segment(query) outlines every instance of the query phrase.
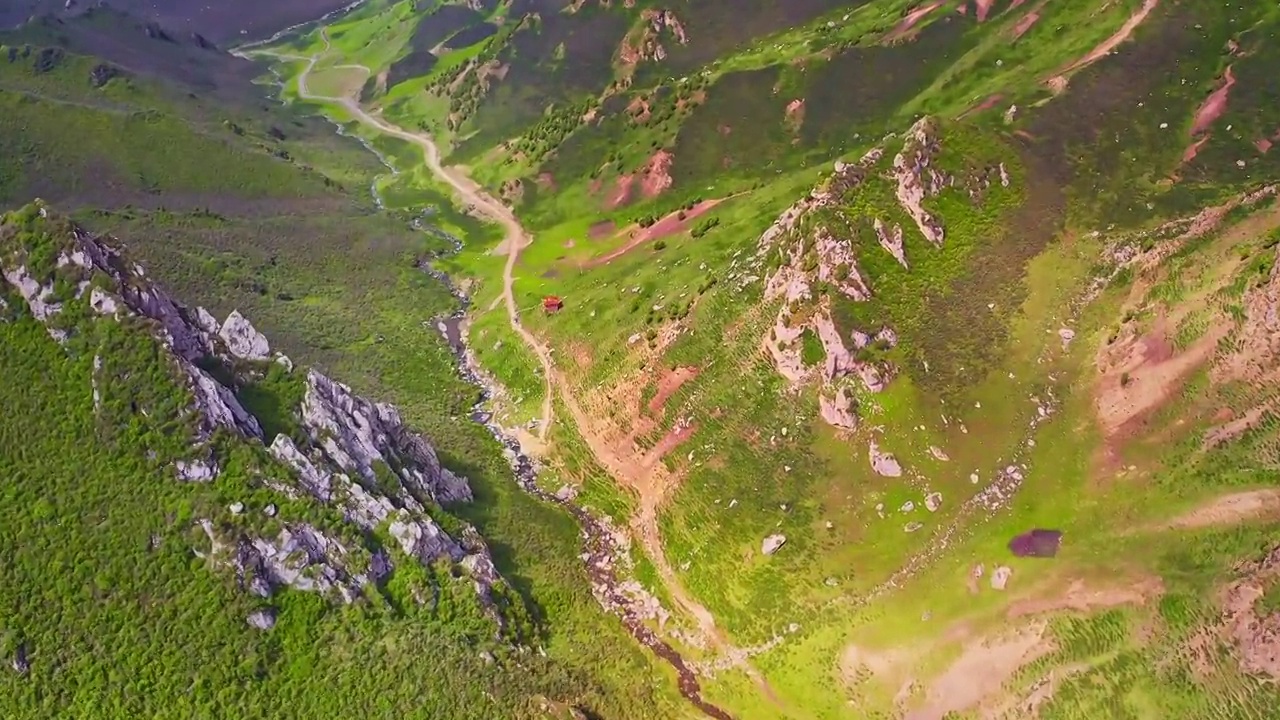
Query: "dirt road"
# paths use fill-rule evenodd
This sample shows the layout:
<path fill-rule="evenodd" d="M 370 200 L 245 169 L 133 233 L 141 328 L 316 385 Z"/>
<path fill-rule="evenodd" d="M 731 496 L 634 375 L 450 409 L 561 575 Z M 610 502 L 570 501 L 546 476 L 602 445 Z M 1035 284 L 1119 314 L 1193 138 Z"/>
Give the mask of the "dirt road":
<path fill-rule="evenodd" d="M 531 241 L 512 211 L 481 188 L 472 180 L 441 165 L 439 149 L 429 134 L 406 130 L 368 112 L 353 97 L 333 97 L 311 93 L 308 84 L 308 77 L 317 63 L 331 48 L 327 32 L 322 32 L 325 46 L 321 53 L 308 57 L 284 55 L 262 52 L 286 60 L 306 61 L 308 65 L 298 78 L 298 94 L 301 99 L 339 104 L 357 120 L 385 134 L 410 142 L 422 150 L 424 161 L 432 173 L 449 184 L 458 194 L 464 203 L 503 227 L 505 234 L 506 261 L 503 274 L 502 299 L 506 307 L 510 325 L 539 361 L 544 381 L 544 395 L 536 435 L 540 443 L 545 441 L 553 420 L 554 372 L 550 351 L 522 325 L 513 292 L 514 270 L 521 252 Z M 373 74 L 366 66 L 346 64 L 337 67 L 362 69 Z"/>

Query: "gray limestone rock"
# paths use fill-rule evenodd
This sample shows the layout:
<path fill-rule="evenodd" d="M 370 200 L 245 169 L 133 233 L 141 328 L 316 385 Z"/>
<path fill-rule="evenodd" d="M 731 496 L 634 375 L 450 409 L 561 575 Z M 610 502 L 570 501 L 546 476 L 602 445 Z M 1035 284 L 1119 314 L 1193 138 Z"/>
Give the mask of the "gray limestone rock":
<path fill-rule="evenodd" d="M 932 492 L 925 496 L 925 505 L 929 512 L 935 512 L 941 507 L 942 499 L 942 494 L 939 492 Z"/>
<path fill-rule="evenodd" d="M 764 555 L 771 555 L 777 552 L 786 542 L 786 537 L 781 534 L 774 534 L 765 538 L 762 543 L 761 550 Z"/>
<path fill-rule="evenodd" d="M 179 480 L 187 482 L 210 482 L 217 476 L 219 469 L 217 463 L 212 460 L 197 459 L 195 460 L 181 460 L 174 463 L 175 474 Z"/>
<path fill-rule="evenodd" d="M 350 388 L 313 370 L 308 373 L 307 386 L 302 408 L 303 423 L 311 437 L 322 447 L 326 455 L 345 472 L 353 473 L 365 482 L 377 484 L 379 471 L 394 473 L 408 491 L 443 505 L 471 500 L 472 494 L 467 482 L 441 466 L 434 450 L 422 437 L 407 429 L 393 405 L 375 404 L 353 394 Z"/>
<path fill-rule="evenodd" d="M 1006 566 L 998 566 L 992 573 L 990 581 L 991 587 L 996 590 L 1004 590 L 1012 574 L 1012 569 Z"/>
<path fill-rule="evenodd" d="M 230 353 L 239 359 L 258 361 L 270 359 L 270 347 L 267 338 L 256 330 L 249 320 L 237 310 L 231 313 L 221 327 L 219 335 L 226 345 Z"/>
<path fill-rule="evenodd" d="M 276 623 L 276 614 L 273 608 L 265 608 L 252 613 L 245 619 L 248 625 L 257 629 L 265 631 L 273 628 Z"/>
<path fill-rule="evenodd" d="M 837 390 L 834 398 L 829 398 L 824 394 L 819 397 L 820 415 L 826 422 L 834 427 L 847 430 L 853 430 L 857 428 L 858 418 L 854 410 L 853 399 L 843 387 Z"/>
<path fill-rule="evenodd" d="M 869 447 L 869 459 L 873 469 L 878 474 L 885 477 L 900 477 L 903 471 L 901 465 L 892 454 L 882 452 L 873 440 Z"/>

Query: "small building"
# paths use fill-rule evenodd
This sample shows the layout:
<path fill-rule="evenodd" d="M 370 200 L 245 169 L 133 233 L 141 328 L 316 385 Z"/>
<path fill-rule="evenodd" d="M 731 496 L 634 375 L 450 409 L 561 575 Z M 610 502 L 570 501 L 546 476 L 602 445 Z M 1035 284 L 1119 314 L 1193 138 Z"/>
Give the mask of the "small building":
<path fill-rule="evenodd" d="M 561 298 L 557 296 L 546 296 L 543 301 L 543 308 L 545 312 L 549 314 L 556 313 L 563 309 L 564 304 Z"/>

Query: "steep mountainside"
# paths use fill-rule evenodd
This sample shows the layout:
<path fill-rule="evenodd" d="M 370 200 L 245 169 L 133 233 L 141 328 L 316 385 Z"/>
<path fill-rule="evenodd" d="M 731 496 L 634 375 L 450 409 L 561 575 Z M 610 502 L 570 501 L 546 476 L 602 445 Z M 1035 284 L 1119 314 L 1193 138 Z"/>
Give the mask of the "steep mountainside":
<path fill-rule="evenodd" d="M 3 712 L 22 717 L 353 715 L 453 718 L 1264 718 L 1274 716 L 1280 619 L 1280 446 L 1276 438 L 1280 333 L 1280 11 L 1275 4 L 1164 0 L 366 0 L 360 4 L 130 2 L 52 7 L 0 36 L 0 197 L 4 219 L 0 471 L 5 516 L 0 653 L 9 663 Z"/>
<path fill-rule="evenodd" d="M 118 12 L 119 5 L 56 20 L 39 19 L 0 37 L 0 205 L 14 209 L 43 196 L 75 221 L 39 217 L 33 208 L 11 216 L 5 268 L 41 307 L 61 306 L 50 327 L 68 333 L 62 345 L 34 317 L 17 285 L 6 291 L 6 417 L 0 451 L 9 506 L 4 533 L 15 560 L 4 565 L 7 610 L 1 615 L 4 658 L 28 669 L 6 676 L 1 713 L 17 717 L 272 716 L 282 705 L 314 717 L 382 709 L 442 717 L 571 717 L 581 709 L 615 718 L 676 715 L 676 680 L 665 676 L 596 598 L 616 590 L 611 571 L 586 566 L 579 553 L 608 564 L 620 551 L 599 523 L 585 548 L 581 525 L 567 511 L 520 489 L 503 439 L 470 417 L 482 392 L 436 327 L 461 307 L 449 284 L 427 267 L 428 259 L 456 248 L 459 236 L 482 242 L 493 234 L 433 190 L 407 187 L 385 170 L 400 148 L 380 139 L 363 146 L 322 119 L 279 105 L 250 83 L 252 64 L 177 30 Z M 57 267 L 57 253 L 88 242 L 106 259 L 127 244 L 124 265 Z M 84 279 L 118 297 L 119 323 L 84 310 L 96 286 L 79 286 Z M 160 286 L 228 321 L 173 310 Z M 287 353 L 299 370 L 258 358 L 263 347 Z M 193 414 L 197 389 L 216 411 L 207 422 Z M 91 388 L 119 379 L 97 407 Z M 176 333 L 180 351 L 170 351 L 159 328 Z M 245 331 L 249 316 L 271 341 Z"/>
<path fill-rule="evenodd" d="M 404 183 L 453 189 L 473 211 L 499 221 L 508 235 L 490 254 L 476 244 L 437 265 L 470 281 L 469 347 L 501 388 L 490 408 L 544 463 L 540 482 L 627 522 L 641 557 L 634 578 L 659 604 L 649 622 L 694 667 L 711 710 L 737 717 L 1250 717 L 1274 705 L 1272 552 L 1277 503 L 1273 413 L 1280 87 L 1273 76 L 1280 14 L 1265 3 L 1233 7 L 1191 0 L 1104 2 L 985 0 L 805 2 L 397 2 L 383 0 L 255 53 L 288 79 L 283 97 L 348 122 L 366 139 L 393 137 L 418 145 L 395 156 Z"/>

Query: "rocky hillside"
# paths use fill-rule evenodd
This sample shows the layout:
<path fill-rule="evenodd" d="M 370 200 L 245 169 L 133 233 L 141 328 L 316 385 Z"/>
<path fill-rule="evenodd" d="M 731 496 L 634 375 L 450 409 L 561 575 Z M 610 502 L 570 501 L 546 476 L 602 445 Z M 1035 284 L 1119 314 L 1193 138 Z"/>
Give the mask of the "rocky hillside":
<path fill-rule="evenodd" d="M 292 593 L 315 594 L 325 604 L 394 609 L 400 614 L 466 613 L 468 604 L 489 628 L 487 642 L 520 643 L 529 629 L 522 605 L 495 570 L 490 551 L 476 529 L 449 512 L 473 500 L 469 481 L 442 466 L 432 445 L 405 424 L 395 406 L 368 401 L 320 372 L 296 367 L 237 311 L 220 323 L 203 308 L 181 305 L 108 239 L 92 235 L 38 202 L 5 215 L 0 231 L 5 342 L 13 352 L 60 358 L 46 372 L 79 383 L 65 390 L 85 399 L 85 428 L 71 456 L 129 457 L 137 483 L 169 486 L 138 490 L 138 498 L 170 498 L 154 519 L 132 527 L 110 498 L 102 520 L 157 553 L 185 557 L 191 573 L 207 575 L 234 592 L 227 609 L 205 606 L 210 622 L 238 608 L 246 627 L 268 633 L 278 624 L 296 628 L 308 612 L 289 598 Z M 30 517 L 10 511 L 7 541 L 27 548 L 4 567 L 10 612 L 4 619 L 6 664 L 43 688 L 44 679 L 76 673 L 84 650 L 75 640 L 89 614 L 62 616 L 63 628 L 54 630 L 37 603 L 39 578 L 29 575 L 26 552 L 38 552 L 39 535 L 23 533 Z M 53 436 L 29 443 L 13 432 L 20 417 L 42 426 L 26 403 L 59 402 L 45 389 L 18 386 L 7 390 L 25 396 L 2 434 L 9 502 L 37 502 L 48 522 L 77 523 L 56 509 L 74 504 L 74 496 L 24 487 L 27 475 L 50 469 Z M 48 560 L 100 569 L 99 602 L 146 603 L 129 582 L 107 579 L 122 548 L 109 543 L 60 549 Z M 210 581 L 171 573 L 158 556 L 152 569 L 144 555 L 132 572 L 196 590 Z M 95 461 L 76 474 L 77 496 L 110 490 L 113 477 Z M 6 352 L 4 370 L 20 383 L 22 370 Z M 77 400 L 51 417 L 75 418 L 82 404 Z M 74 707 L 72 695 L 53 693 L 54 706 Z M 142 710 L 157 698 L 141 696 L 131 706 Z M 102 632 L 141 630 L 109 626 Z"/>
<path fill-rule="evenodd" d="M 473 498 L 466 480 L 442 467 L 432 446 L 404 425 L 395 406 L 372 403 L 315 370 L 296 370 L 288 357 L 271 351 L 268 340 L 236 311 L 221 324 L 202 307 L 191 309 L 178 303 L 106 241 L 51 215 L 39 201 L 5 217 L 3 236 L 8 322 L 35 319 L 69 353 L 93 353 L 89 390 L 100 420 L 164 427 L 186 446 L 175 457 L 152 457 L 155 466 L 168 466 L 175 482 L 216 483 L 240 445 L 251 448 L 257 462 L 237 469 L 254 479 L 244 492 L 271 500 L 262 505 L 235 501 L 216 516 L 192 520 L 207 537 L 191 551 L 214 566 L 229 568 L 246 591 L 267 598 L 284 588 L 317 592 L 349 604 L 377 592 L 400 563 L 453 567 L 470 579 L 486 605 L 494 585 L 502 583 L 476 530 L 454 519 L 455 538 L 431 516 Z M 166 377 L 186 402 L 152 406 L 145 395 L 127 393 L 130 369 L 115 367 L 117 360 L 96 347 L 103 323 L 116 323 L 126 332 L 158 344 L 158 367 L 147 374 Z M 267 437 L 261 421 L 240 400 L 251 387 L 283 374 L 303 392 L 298 406 L 273 408 L 286 417 L 290 432 Z M 333 509 L 350 527 L 329 534 L 296 511 L 311 504 Z M 264 518 L 247 524 L 235 520 L 246 513 Z M 421 587 L 423 603 L 435 590 Z M 119 417 L 124 402 L 132 418 Z"/>

